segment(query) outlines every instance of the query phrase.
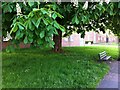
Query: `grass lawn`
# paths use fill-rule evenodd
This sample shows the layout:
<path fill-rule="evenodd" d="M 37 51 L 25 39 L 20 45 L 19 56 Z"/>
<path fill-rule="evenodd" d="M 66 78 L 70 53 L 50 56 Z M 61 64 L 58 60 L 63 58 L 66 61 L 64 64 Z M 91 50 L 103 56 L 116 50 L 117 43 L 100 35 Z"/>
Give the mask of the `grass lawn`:
<path fill-rule="evenodd" d="M 118 54 L 118 48 L 113 47 L 99 46 L 89 47 L 91 46 L 86 46 L 84 47 L 64 47 L 64 52 L 62 53 L 55 53 L 51 52 L 49 48 L 43 49 L 38 48 L 20 49 L 15 50 L 15 52 L 13 53 L 7 53 L 3 51 L 2 56 L 2 64 L 3 84 L 3 88 L 75 88 L 73 87 L 80 88 L 96 88 L 100 81 L 109 70 L 109 66 L 106 63 L 102 62 L 97 62 L 98 58 L 98 53 L 105 50 L 105 51 L 115 59 L 117 58 Z"/>

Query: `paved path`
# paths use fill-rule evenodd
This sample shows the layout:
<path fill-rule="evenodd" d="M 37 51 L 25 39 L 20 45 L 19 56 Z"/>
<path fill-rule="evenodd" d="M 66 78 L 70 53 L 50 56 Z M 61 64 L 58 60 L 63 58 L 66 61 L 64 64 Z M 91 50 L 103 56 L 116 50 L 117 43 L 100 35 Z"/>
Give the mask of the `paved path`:
<path fill-rule="evenodd" d="M 99 88 L 103 90 L 102 88 L 106 89 L 105 88 L 114 88 L 113 90 L 118 90 L 119 87 L 119 90 L 120 90 L 120 61 L 114 61 L 115 62 L 109 63 L 110 64 L 110 72 L 104 77 L 104 79 L 100 82 L 100 84 L 98 85 L 98 88 Z M 98 89 L 98 90 L 100 90 Z M 116 89 L 115 88 L 116 88 Z"/>

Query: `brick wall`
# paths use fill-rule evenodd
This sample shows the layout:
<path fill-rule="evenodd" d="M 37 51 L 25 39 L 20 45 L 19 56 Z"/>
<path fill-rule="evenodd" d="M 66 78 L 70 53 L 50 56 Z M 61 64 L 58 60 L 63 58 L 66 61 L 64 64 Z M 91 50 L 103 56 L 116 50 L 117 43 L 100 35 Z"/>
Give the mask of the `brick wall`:
<path fill-rule="evenodd" d="M 99 33 L 91 31 L 89 32 L 87 32 L 84 39 L 86 40 L 84 41 L 93 41 L 93 43 L 106 43 L 106 38 L 107 38 L 106 34 L 102 33 Z M 108 42 L 113 43 L 111 42 L 116 42 L 117 44 L 118 40 L 117 37 L 112 34 L 108 36 Z"/>
<path fill-rule="evenodd" d="M 5 41 L 4 40 L 1 44 L 2 46 L 0 46 L 1 47 L 3 48 L 1 49 L 4 49 L 11 44 L 9 43 L 11 42 Z M 20 43 L 19 46 L 21 48 L 29 48 L 30 46 L 30 44 L 26 44 L 26 46 L 24 43 Z"/>
<path fill-rule="evenodd" d="M 62 39 L 62 46 L 80 46 L 80 35 L 76 33 L 72 34 L 70 37 L 66 37 Z"/>

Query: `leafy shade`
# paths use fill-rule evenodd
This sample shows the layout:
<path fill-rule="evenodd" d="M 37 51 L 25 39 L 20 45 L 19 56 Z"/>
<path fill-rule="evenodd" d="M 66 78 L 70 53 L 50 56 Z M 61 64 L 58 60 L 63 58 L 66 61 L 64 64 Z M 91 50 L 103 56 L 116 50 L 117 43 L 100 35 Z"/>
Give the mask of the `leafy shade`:
<path fill-rule="evenodd" d="M 63 16 L 49 8 L 50 9 L 46 8 L 42 8 L 38 9 L 34 9 L 27 15 L 20 15 L 15 18 L 12 24 L 12 28 L 10 32 L 10 34 L 14 33 L 16 34 L 15 36 L 15 40 L 23 40 L 25 44 L 30 43 L 34 43 L 35 45 L 39 45 L 39 46 L 43 45 L 53 47 L 54 45 L 54 43 L 52 39 L 52 37 L 55 33 L 57 36 L 58 32 L 57 34 L 57 29 L 58 29 L 64 32 L 65 28 L 61 25 L 54 19 L 59 18 L 63 18 Z"/>
<path fill-rule="evenodd" d="M 17 16 L 16 15 L 16 9 L 14 9 L 16 5 L 16 3 L 9 3 L 5 2 L 2 4 L 3 18 L 3 27 L 2 31 L 6 33 L 7 31 L 11 33 L 13 40 L 20 42 L 24 41 L 25 44 L 29 43 L 33 43 L 34 45 L 39 46 L 43 45 L 53 47 L 55 43 L 61 41 L 57 39 L 56 40 L 58 41 L 54 42 L 53 42 L 52 38 L 54 35 L 61 36 L 60 39 L 63 37 L 59 34 L 58 33 L 59 30 L 64 32 L 64 34 L 63 36 L 67 36 L 72 34 L 74 32 L 80 33 L 82 38 L 84 38 L 86 30 L 87 31 L 92 31 L 90 30 L 97 31 L 98 29 L 101 31 L 105 32 L 106 29 L 111 29 L 115 34 L 119 36 L 118 32 L 119 32 L 118 28 L 120 25 L 119 17 L 120 15 L 119 11 L 120 3 L 114 3 L 112 2 L 108 4 L 104 3 L 102 5 L 98 3 L 95 2 L 95 3 L 90 2 L 88 7 L 87 10 L 83 9 L 84 3 L 82 2 L 78 3 L 78 7 L 74 7 L 73 3 L 68 2 L 64 2 L 60 4 L 60 5 L 54 2 L 50 3 L 29 2 L 27 2 L 25 4 L 22 2 L 18 2 L 19 5 L 21 9 L 21 15 Z M 14 17 L 12 17 L 12 14 L 14 14 Z M 56 45 L 60 45 L 62 43 L 60 43 Z M 7 22 L 8 24 L 5 23 Z"/>
<path fill-rule="evenodd" d="M 16 3 L 10 2 L 8 3 L 2 2 L 2 36 L 5 37 L 7 36 L 7 32 L 10 32 L 11 28 L 12 29 L 11 25 L 13 21 L 13 20 L 17 13 L 16 10 Z"/>

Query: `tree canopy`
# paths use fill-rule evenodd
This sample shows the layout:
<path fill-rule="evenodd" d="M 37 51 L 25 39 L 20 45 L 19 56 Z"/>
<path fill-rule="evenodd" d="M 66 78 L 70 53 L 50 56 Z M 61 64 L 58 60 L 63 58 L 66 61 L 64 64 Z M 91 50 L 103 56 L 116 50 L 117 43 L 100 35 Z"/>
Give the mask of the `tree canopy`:
<path fill-rule="evenodd" d="M 110 3 L 102 2 L 104 3 L 96 2 L 87 2 L 88 6 L 89 7 L 85 7 L 85 2 L 80 2 L 75 5 L 74 3 L 68 2 L 61 2 L 61 4 L 57 4 L 56 2 L 47 2 L 49 3 L 41 2 L 2 2 L 2 13 L 3 17 L 2 24 L 3 37 L 6 37 L 6 34 L 8 31 L 11 35 L 13 39 L 11 39 L 15 42 L 22 42 L 22 40 L 25 44 L 30 43 L 32 43 L 37 46 L 45 45 L 46 46 L 54 47 L 55 43 L 53 36 L 56 35 L 61 36 L 59 32 L 59 31 L 63 32 L 63 36 L 67 36 L 71 34 L 74 32 L 80 33 L 82 38 L 84 37 L 85 33 L 85 31 L 90 31 L 92 30 L 97 31 L 98 29 L 101 31 L 105 32 L 106 29 L 110 29 L 111 30 L 118 36 L 120 36 L 120 30 L 119 32 L 120 24 L 120 18 L 119 20 L 120 12 L 120 2 L 108 2 Z M 17 3 L 19 7 L 21 12 L 17 13 Z"/>

